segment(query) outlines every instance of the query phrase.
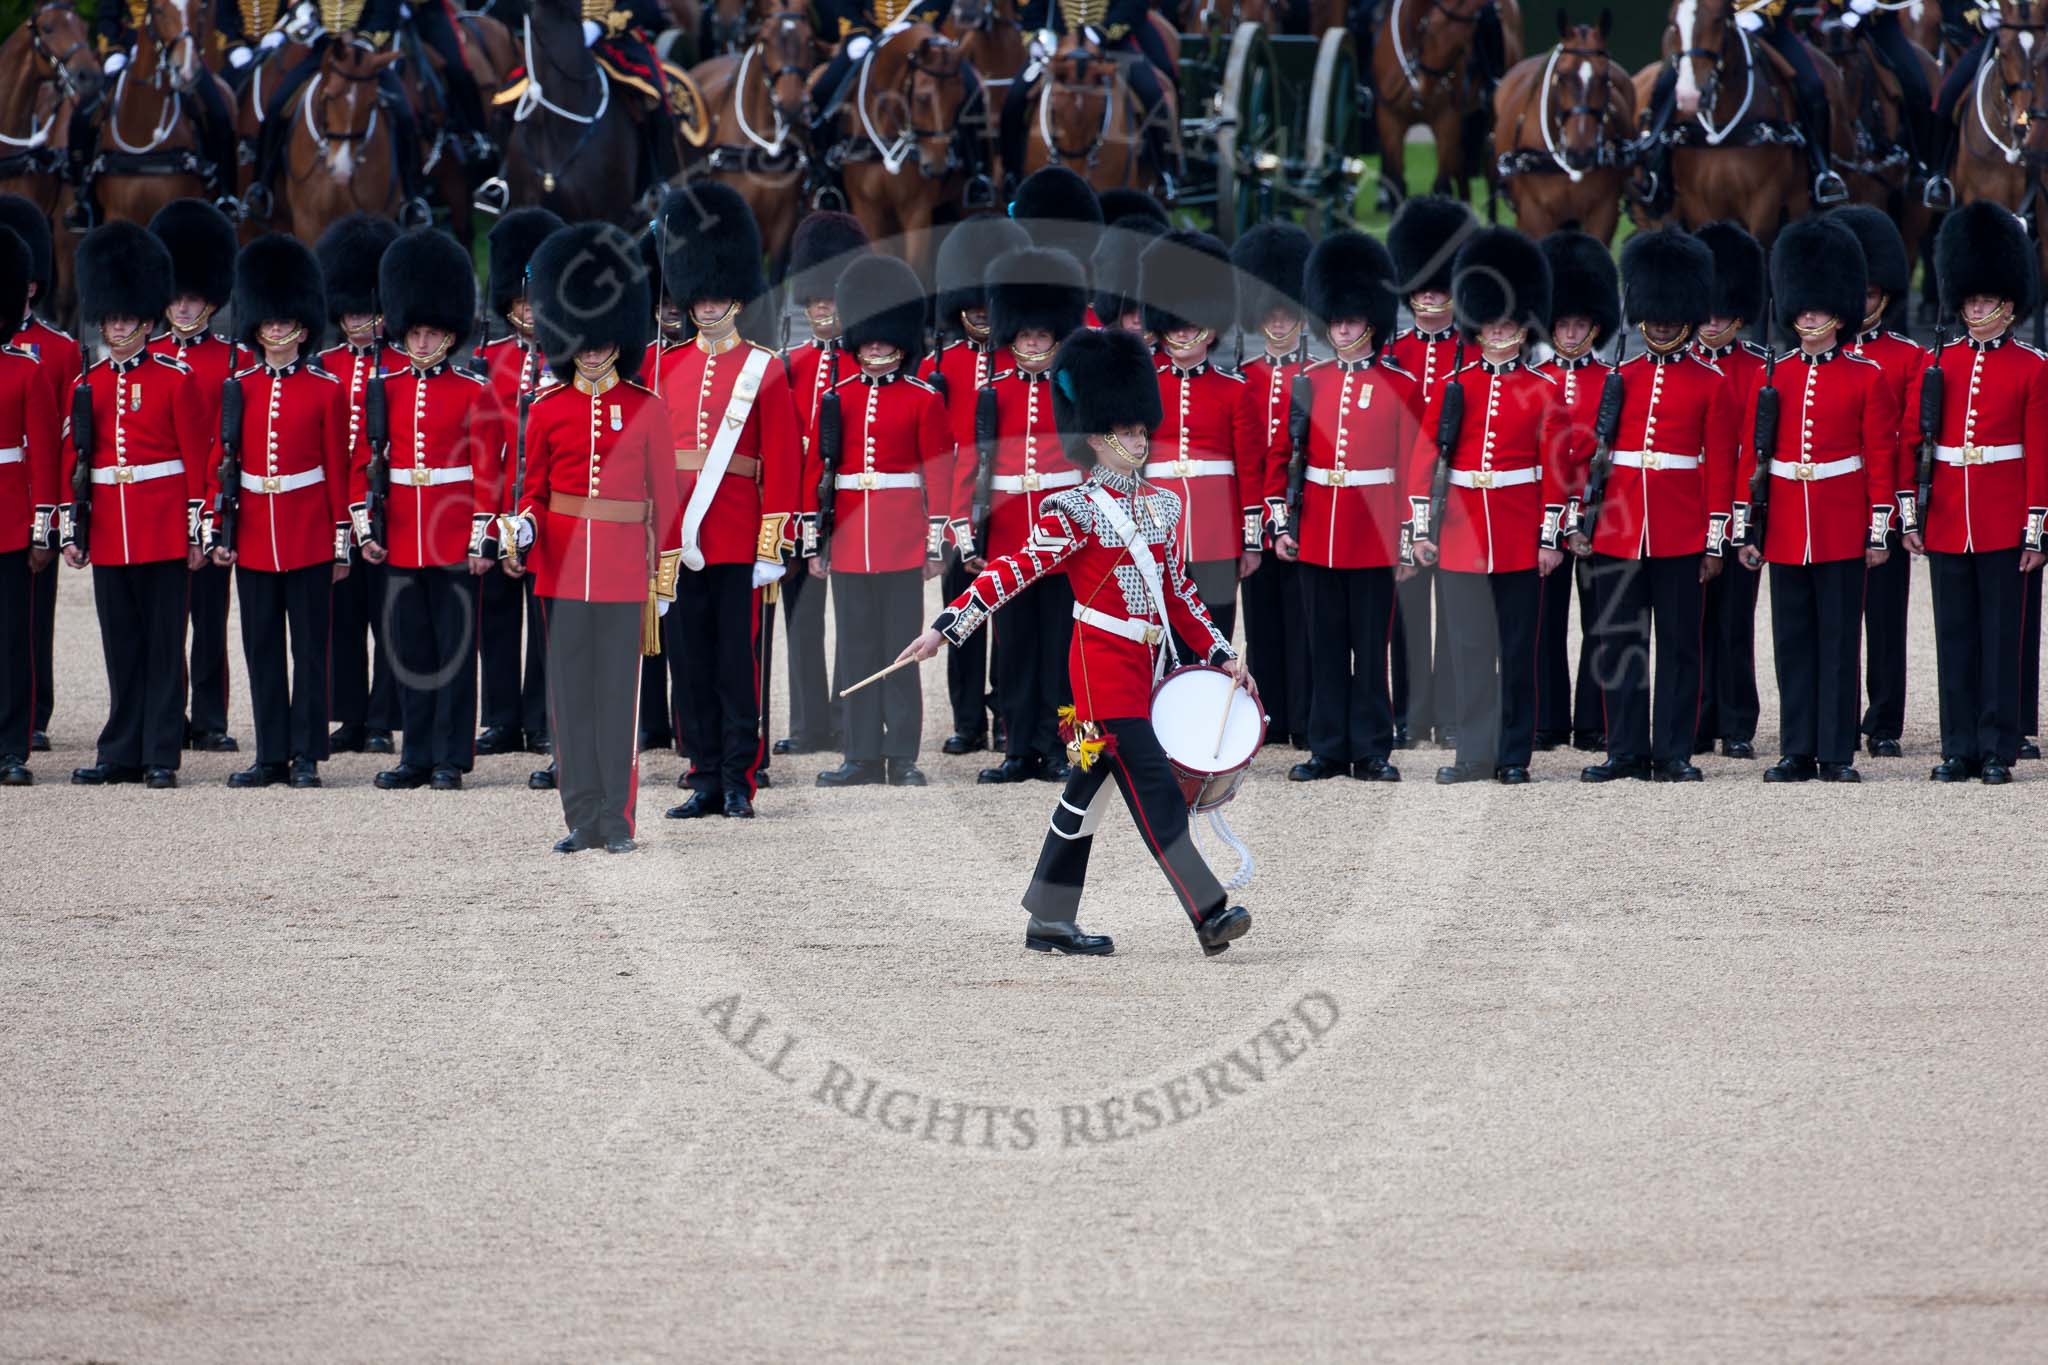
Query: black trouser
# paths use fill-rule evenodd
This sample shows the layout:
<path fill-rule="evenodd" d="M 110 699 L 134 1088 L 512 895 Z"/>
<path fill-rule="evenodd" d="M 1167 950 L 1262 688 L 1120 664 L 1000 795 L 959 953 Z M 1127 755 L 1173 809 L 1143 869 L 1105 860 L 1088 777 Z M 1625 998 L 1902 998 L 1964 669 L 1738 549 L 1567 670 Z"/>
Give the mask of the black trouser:
<path fill-rule="evenodd" d="M 1950 64 L 1933 104 L 1931 170 L 1938 175 L 1946 175 L 1954 152 L 1958 125 L 1955 116 L 1956 107 L 1975 81 L 1987 52 L 1988 36 L 1980 36 Z"/>
<path fill-rule="evenodd" d="M 473 767 L 477 694 L 477 625 L 476 592 L 466 565 L 408 569 L 387 565 L 389 629 L 397 667 L 403 727 L 401 763 L 407 767 L 428 768 L 448 767 L 466 773 Z"/>
<path fill-rule="evenodd" d="M 1268 713 L 1269 733 L 1281 740 L 1308 735 L 1311 635 L 1305 623 L 1305 590 L 1296 565 L 1271 553 L 1263 555 L 1260 568 L 1241 582 L 1247 657 Z"/>
<path fill-rule="evenodd" d="M 33 719 L 34 729 L 44 731 L 48 730 L 54 707 L 54 639 L 59 561 L 54 559 L 42 571 L 32 576 L 34 675 Z"/>
<path fill-rule="evenodd" d="M 1825 87 L 1813 59 L 1813 53 L 1804 40 L 1789 27 L 1789 20 L 1781 19 L 1767 27 L 1760 36 L 1784 58 L 1794 73 L 1794 94 L 1800 110 L 1802 125 L 1807 137 L 1809 162 L 1817 173 L 1828 166 L 1831 156 L 1831 111 Z"/>
<path fill-rule="evenodd" d="M 1927 557 L 1936 631 L 1941 755 L 1978 762 L 1995 759 L 2009 766 L 2017 760 L 2020 735 L 2020 637 L 2025 582 L 2018 570 L 2018 548 L 1999 551 L 1957 554 L 1930 553 Z"/>
<path fill-rule="evenodd" d="M 190 575 L 189 591 L 190 641 L 189 687 L 190 691 L 189 729 L 202 733 L 226 731 L 229 703 L 229 676 L 227 623 L 231 570 L 208 561 Z"/>
<path fill-rule="evenodd" d="M 751 561 L 735 564 L 714 564 L 683 574 L 669 615 L 674 621 L 666 653 L 670 661 L 678 746 L 691 759 L 686 781 L 691 790 L 713 794 L 740 792 L 751 798 L 755 791 L 755 767 L 761 752 L 757 670 L 753 638 L 755 614 Z"/>
<path fill-rule="evenodd" d="M 1770 564 L 1775 662 L 1781 702 L 1781 754 L 1843 765 L 1852 761 L 1857 749 L 1858 660 L 1865 565 L 1861 557 L 1806 565 Z"/>
<path fill-rule="evenodd" d="M 1391 753 L 1393 720 L 1388 683 L 1388 651 L 1393 618 L 1394 588 L 1392 568 L 1333 569 L 1304 562 L 1296 566 L 1306 609 L 1306 624 L 1317 640 L 1311 656 L 1312 686 L 1305 731 L 1313 754 L 1333 762 L 1352 763 L 1368 759 L 1385 759 Z"/>
<path fill-rule="evenodd" d="M 357 560 L 344 580 L 334 586 L 332 606 L 331 664 L 332 668 L 331 708 L 333 722 L 387 733 L 398 729 L 401 719 L 396 684 L 392 676 L 393 657 L 386 640 L 388 590 L 385 567 Z"/>
<path fill-rule="evenodd" d="M 189 577 L 184 558 L 170 560 L 123 566 L 92 565 L 93 588 L 110 691 L 109 718 L 99 737 L 97 757 L 102 764 L 177 769 L 184 740 L 184 639 Z"/>
<path fill-rule="evenodd" d="M 1234 638 L 1239 560 L 1232 558 L 1227 560 L 1198 561 L 1187 563 L 1185 572 L 1192 582 L 1218 633 L 1227 641 Z"/>
<path fill-rule="evenodd" d="M 1532 753 L 1534 721 L 1535 640 L 1540 594 L 1538 571 L 1528 570 L 1486 574 L 1439 570 L 1435 577 L 1449 632 L 1458 765 L 1478 767 L 1527 767 Z"/>
<path fill-rule="evenodd" d="M 1418 741 L 1425 739 L 1437 725 L 1447 725 L 1454 707 L 1447 636 L 1441 611 L 1434 611 L 1436 569 L 1422 567 L 1415 576 L 1397 585 L 1391 660 L 1391 693 L 1396 726 L 1408 726 Z"/>
<path fill-rule="evenodd" d="M 279 574 L 242 568 L 235 573 L 241 628 L 256 735 L 256 761 L 260 764 L 281 764 L 293 759 L 323 760 L 328 757 L 329 674 L 328 669 L 333 565 L 325 562 Z M 287 632 L 289 636 L 289 686 L 287 682 Z"/>
<path fill-rule="evenodd" d="M 1879 10 L 1866 16 L 1862 25 L 1869 36 L 1874 50 L 1901 84 L 1904 130 L 1910 151 L 1918 158 L 1925 159 L 1934 149 L 1931 136 L 1932 95 L 1916 46 L 1904 32 L 1896 11 Z"/>
<path fill-rule="evenodd" d="M 2021 650 L 2021 684 L 2022 688 L 2020 722 L 2022 735 L 2030 738 L 2039 735 L 2039 683 L 2042 636 L 2043 571 L 2038 569 L 2024 575 Z"/>
<path fill-rule="evenodd" d="M 1865 664 L 1868 705 L 1862 717 L 1860 731 L 1874 739 L 1900 739 L 1903 733 L 1907 680 L 1907 630 L 1912 556 L 1896 548 L 1883 565 L 1867 570 L 1864 605 Z"/>
<path fill-rule="evenodd" d="M 639 652 L 641 604 L 541 598 L 544 627 L 547 638 L 549 728 L 555 743 L 557 783 L 567 827 L 603 839 L 633 836 L 638 777 L 635 692 L 641 656 Z"/>
<path fill-rule="evenodd" d="M 989 641 L 978 631 L 966 644 L 946 651 L 946 673 L 954 734 L 978 739 L 988 732 L 988 713 Z M 944 599 L 951 602 L 969 588 L 976 576 L 965 568 L 958 551 L 947 547 L 941 584 Z M 817 616 L 820 644 L 816 675 L 822 681 L 822 608 Z M 806 733 L 792 720 L 792 733 Z M 792 690 L 794 694 L 795 660 L 792 656 Z M 997 625 L 1009 609 L 997 615 Z"/>
<path fill-rule="evenodd" d="M 447 8 L 440 0 L 426 0 L 413 8 L 412 21 L 415 32 L 424 45 L 432 48 L 441 57 L 443 68 L 440 74 L 446 90 L 446 110 L 450 123 L 462 134 L 482 132 L 485 128 L 485 118 L 479 89 L 464 63 L 461 46 Z"/>
<path fill-rule="evenodd" d="M 1038 755 L 1050 760 L 1064 755 L 1064 743 L 1058 733 L 1057 709 L 1071 701 L 1069 650 L 1073 627 L 1074 595 L 1064 575 L 1050 575 L 1027 587 L 1020 595 L 1005 603 L 993 620 L 1001 666 L 996 678 L 997 699 L 1005 724 L 1005 754 L 1012 756 Z"/>
<path fill-rule="evenodd" d="M 639 726 L 650 747 L 668 747 L 676 743 L 677 728 L 669 687 L 671 644 L 673 637 L 673 610 L 659 622 L 660 655 L 642 656 L 639 687 Z"/>
<path fill-rule="evenodd" d="M 1755 612 L 1763 573 L 1743 568 L 1731 557 L 1722 574 L 1706 585 L 1703 633 L 1702 705 L 1695 743 L 1697 752 L 1711 749 L 1714 740 L 1752 742 L 1761 712 L 1755 672 Z"/>
<path fill-rule="evenodd" d="M 481 686 L 480 722 L 484 728 L 522 728 L 535 738 L 547 733 L 545 639 L 539 598 L 533 591 L 531 573 L 515 578 L 496 571 L 484 576 L 479 585 L 481 630 L 479 667 Z M 525 635 L 522 667 L 522 627 Z"/>
<path fill-rule="evenodd" d="M 1701 686 L 1701 636 L 1704 595 L 1700 577 L 1702 554 L 1640 559 L 1592 555 L 1596 611 L 1585 627 L 1597 635 L 1592 671 L 1603 693 L 1607 752 L 1617 759 L 1672 763 L 1689 761 L 1697 732 Z M 1651 667 L 1653 635 L 1655 656 L 1654 715 Z"/>
<path fill-rule="evenodd" d="M 1562 733 L 1572 728 L 1573 689 L 1569 639 L 1570 606 L 1577 574 L 1560 569 L 1543 578 L 1539 594 L 1540 617 L 1537 642 L 1535 730 L 1540 733 Z M 1581 611 L 1582 633 L 1590 634 L 1590 616 Z"/>
<path fill-rule="evenodd" d="M 25 762 L 31 752 L 35 704 L 35 671 L 31 638 L 33 631 L 34 603 L 26 548 L 0 554 L 0 760 Z"/>
<path fill-rule="evenodd" d="M 836 639 L 835 674 L 842 686 L 865 678 L 891 663 L 904 644 L 922 632 L 923 576 L 917 569 L 879 573 L 834 572 L 831 579 Z M 843 753 L 848 760 L 865 762 L 884 758 L 909 762 L 918 752 L 922 719 L 920 678 L 914 669 L 905 668 L 850 695 L 843 702 Z"/>
<path fill-rule="evenodd" d="M 1053 815 L 1023 906 L 1037 919 L 1072 923 L 1077 917 L 1095 832 L 1107 801 L 1107 782 L 1113 778 L 1145 843 L 1189 918 L 1197 925 L 1225 907 L 1226 894 L 1189 835 L 1189 809 L 1148 717 L 1100 721 L 1103 733 L 1114 741 L 1087 770 L 1074 764 Z"/>
<path fill-rule="evenodd" d="M 1581 626 L 1581 637 L 1571 711 L 1571 726 L 1575 739 L 1604 736 L 1607 726 L 1605 702 L 1594 666 L 1597 636 L 1589 623 L 1598 619 L 1590 560 L 1574 558 L 1569 565 L 1569 572 L 1575 585 Z M 1539 717 L 1538 729 L 1546 728 Z M 1555 571 L 1550 577 L 1559 577 Z"/>
<path fill-rule="evenodd" d="M 804 749 L 828 749 L 838 744 L 838 707 L 831 699 L 824 648 L 827 589 L 825 580 L 810 577 L 808 560 L 794 560 L 782 583 L 789 713 L 789 735 Z M 976 711 L 986 715 L 977 696 Z"/>

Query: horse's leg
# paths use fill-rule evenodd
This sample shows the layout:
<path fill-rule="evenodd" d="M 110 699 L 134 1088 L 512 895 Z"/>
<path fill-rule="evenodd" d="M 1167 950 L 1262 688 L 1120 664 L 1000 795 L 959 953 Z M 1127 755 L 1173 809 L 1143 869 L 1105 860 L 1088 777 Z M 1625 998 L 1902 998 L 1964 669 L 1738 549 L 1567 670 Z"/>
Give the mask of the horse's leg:
<path fill-rule="evenodd" d="M 1462 200 L 1470 199 L 1470 180 L 1464 164 L 1462 139 L 1463 123 L 1461 111 L 1453 106 L 1438 109 L 1430 118 L 1430 127 L 1436 146 L 1438 169 L 1433 185 L 1433 192 L 1442 195 L 1453 195 Z"/>
<path fill-rule="evenodd" d="M 1405 142 L 1407 124 L 1383 101 L 1375 107 L 1375 121 L 1380 135 L 1382 199 L 1396 204 L 1407 197 L 1408 191 L 1405 176 Z"/>

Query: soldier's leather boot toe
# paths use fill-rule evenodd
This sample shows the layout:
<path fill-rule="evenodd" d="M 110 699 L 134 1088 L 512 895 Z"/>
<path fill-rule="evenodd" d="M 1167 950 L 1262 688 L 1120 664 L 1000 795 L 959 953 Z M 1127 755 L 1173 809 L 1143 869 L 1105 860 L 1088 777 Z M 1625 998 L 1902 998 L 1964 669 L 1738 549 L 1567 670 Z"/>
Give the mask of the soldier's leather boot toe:
<path fill-rule="evenodd" d="M 608 854 L 621 854 L 633 852 L 637 847 L 636 842 L 630 837 L 623 835 L 616 835 L 605 839 L 604 848 Z"/>
<path fill-rule="evenodd" d="M 236 739 L 222 730 L 193 731 L 188 738 L 187 748 L 200 752 L 239 752 L 239 745 Z"/>
<path fill-rule="evenodd" d="M 556 789 L 556 769 L 552 762 L 547 768 L 530 771 L 527 785 L 531 790 L 547 791 Z"/>
<path fill-rule="evenodd" d="M 394 754 L 396 750 L 391 730 L 368 730 L 365 735 L 361 751 L 369 754 L 386 755 Z"/>
<path fill-rule="evenodd" d="M 366 739 L 366 732 L 361 725 L 344 724 L 336 727 L 331 731 L 328 742 L 331 753 L 352 753 L 363 752 Z"/>
<path fill-rule="evenodd" d="M 989 785 L 1019 783 L 1038 777 L 1042 761 L 1038 755 L 1011 755 L 1005 757 L 999 764 L 980 770 L 976 779 L 978 784 Z"/>
<path fill-rule="evenodd" d="M 1410 727 L 1406 725 L 1397 725 L 1393 730 L 1392 748 L 1396 750 L 1407 750 L 1417 747 Z"/>
<path fill-rule="evenodd" d="M 573 830 L 553 845 L 553 852 L 560 854 L 572 854 L 598 846 L 595 837 L 583 830 Z"/>
<path fill-rule="evenodd" d="M 887 785 L 905 787 L 923 787 L 928 785 L 927 777 L 912 760 L 891 760 L 887 764 Z"/>
<path fill-rule="evenodd" d="M 552 737 L 545 732 L 528 730 L 526 736 L 526 752 L 542 756 L 551 756 L 553 752 Z"/>
<path fill-rule="evenodd" d="M 1483 765 L 1475 764 L 1455 764 L 1439 767 L 1436 772 L 1435 781 L 1438 785 L 1458 785 L 1486 780 L 1492 776 L 1492 771 Z"/>
<path fill-rule="evenodd" d="M 840 788 L 881 784 L 885 777 L 883 763 L 879 760 L 856 760 L 848 759 L 837 767 L 819 773 L 816 778 L 816 786 L 823 788 Z"/>
<path fill-rule="evenodd" d="M 32 730 L 31 745 L 32 752 L 51 752 L 51 743 L 47 730 L 43 729 Z"/>
<path fill-rule="evenodd" d="M 445 765 L 436 767 L 431 773 L 429 784 L 432 790 L 441 791 L 449 791 L 460 790 L 463 785 L 463 776 L 459 770 Z"/>
<path fill-rule="evenodd" d="M 2012 781 L 2012 775 L 2008 766 L 1998 759 L 1986 759 L 1982 765 L 1981 772 L 1981 780 L 1984 785 L 2003 785 Z"/>
<path fill-rule="evenodd" d="M 1754 747 L 1750 741 L 1730 739 L 1721 741 L 1721 754 L 1729 759 L 1752 760 L 1756 757 Z"/>
<path fill-rule="evenodd" d="M 775 756 L 787 756 L 799 752 L 794 739 L 790 737 L 784 737 L 773 742 L 771 746 L 771 754 Z"/>
<path fill-rule="evenodd" d="M 517 727 L 493 726 L 481 731 L 475 746 L 478 756 L 495 756 L 500 754 L 524 751 L 525 745 L 524 733 Z"/>
<path fill-rule="evenodd" d="M 115 785 L 137 783 L 143 779 L 143 770 L 139 767 L 106 763 L 99 763 L 74 769 L 71 778 L 73 785 Z"/>
<path fill-rule="evenodd" d="M 287 765 L 280 763 L 258 763 L 229 775 L 226 783 L 232 788 L 248 789 L 268 787 L 273 784 L 287 780 L 288 772 Z"/>
<path fill-rule="evenodd" d="M 1533 746 L 1536 751 L 1545 752 L 1555 751 L 1569 743 L 1571 738 L 1569 730 L 1537 730 L 1533 738 Z"/>
<path fill-rule="evenodd" d="M 1820 781 L 1840 783 L 1857 783 L 1861 780 L 1859 771 L 1850 763 L 1835 763 L 1823 762 L 1818 765 L 1817 776 Z"/>
<path fill-rule="evenodd" d="M 1601 763 L 1584 767 L 1581 772 L 1581 781 L 1585 783 L 1605 783 L 1623 779 L 1650 780 L 1652 776 L 1651 764 L 1646 760 L 1623 756 L 1614 756 Z"/>
<path fill-rule="evenodd" d="M 146 788 L 153 790 L 162 790 L 175 789 L 178 784 L 176 771 L 169 767 L 149 767 L 145 772 L 143 781 Z"/>
<path fill-rule="evenodd" d="M 666 810 L 665 819 L 695 819 L 720 815 L 724 809 L 718 794 L 702 790 L 694 792 L 684 803 Z"/>
<path fill-rule="evenodd" d="M 1385 758 L 1374 757 L 1361 760 L 1353 766 L 1352 775 L 1356 780 L 1379 782 L 1401 782 L 1401 774 L 1398 768 Z"/>
<path fill-rule="evenodd" d="M 1064 785 L 1072 775 L 1072 765 L 1062 756 L 1047 757 L 1043 762 L 1039 774 L 1040 781 Z"/>
<path fill-rule="evenodd" d="M 1314 782 L 1347 775 L 1348 764 L 1313 754 L 1308 759 L 1293 765 L 1288 771 L 1288 780 L 1295 782 Z"/>
<path fill-rule="evenodd" d="M 2018 750 L 2018 758 L 2024 760 L 2039 760 L 2042 756 L 2040 746 L 2032 739 L 2023 739 Z"/>
<path fill-rule="evenodd" d="M 1875 758 L 1897 758 L 1902 756 L 1902 749 L 1899 739 L 1872 737 L 1867 742 L 1868 753 Z"/>
<path fill-rule="evenodd" d="M 987 740 L 985 734 L 967 735 L 955 733 L 948 736 L 942 743 L 942 753 L 951 756 L 959 756 L 982 751 L 986 748 Z"/>
<path fill-rule="evenodd" d="M 1971 759 L 1960 757 L 1948 757 L 1930 771 L 1930 780 L 1940 783 L 1955 783 L 1968 781 L 1978 776 L 1977 766 Z"/>
<path fill-rule="evenodd" d="M 1232 942 L 1249 932 L 1252 922 L 1250 911 L 1241 906 L 1232 906 L 1213 914 L 1196 925 L 1197 936 L 1206 956 L 1214 956 L 1226 950 Z"/>
<path fill-rule="evenodd" d="M 1601 752 L 1607 748 L 1605 733 L 1595 732 L 1575 732 L 1571 742 L 1574 749 L 1584 752 Z"/>
<path fill-rule="evenodd" d="M 1688 761 L 1675 759 L 1655 764 L 1651 770 L 1650 779 L 1654 782 L 1701 782 L 1704 776 L 1702 770 Z"/>
<path fill-rule="evenodd" d="M 291 765 L 288 778 L 289 784 L 293 789 L 314 789 L 322 786 L 322 780 L 315 760 L 304 758 L 294 759 Z"/>
<path fill-rule="evenodd" d="M 1763 780 L 1770 783 L 1788 783 L 1813 781 L 1817 775 L 1817 765 L 1811 757 L 1785 756 L 1764 771 Z"/>
<path fill-rule="evenodd" d="M 1043 920 L 1033 917 L 1029 922 L 1025 937 L 1025 946 L 1029 951 L 1070 955 L 1111 955 L 1114 946 L 1111 936 L 1083 933 L 1076 923 Z"/>
<path fill-rule="evenodd" d="M 743 792 L 736 790 L 725 793 L 722 805 L 723 817 L 741 819 L 755 819 L 755 810 L 751 799 Z"/>
<path fill-rule="evenodd" d="M 430 779 L 430 775 L 426 769 L 401 763 L 397 767 L 377 773 L 373 779 L 373 786 L 382 790 L 413 790 L 425 785 Z"/>
<path fill-rule="evenodd" d="M 11 755 L 0 758 L 0 786 L 14 786 L 21 787 L 32 786 L 34 782 L 33 773 L 20 757 Z"/>
<path fill-rule="evenodd" d="M 1527 767 L 1519 765 L 1504 765 L 1496 769 L 1494 776 L 1496 781 L 1503 785 L 1524 785 L 1532 781 Z"/>

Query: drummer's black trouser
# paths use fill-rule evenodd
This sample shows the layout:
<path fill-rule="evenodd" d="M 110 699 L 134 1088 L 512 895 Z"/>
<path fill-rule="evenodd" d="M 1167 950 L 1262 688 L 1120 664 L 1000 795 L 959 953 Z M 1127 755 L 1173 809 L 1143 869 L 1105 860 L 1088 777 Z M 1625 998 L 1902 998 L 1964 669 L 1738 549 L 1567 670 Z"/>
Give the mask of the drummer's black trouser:
<path fill-rule="evenodd" d="M 1095 832 L 1107 800 L 1106 782 L 1114 778 L 1144 843 L 1160 867 L 1181 906 L 1196 925 L 1225 908 L 1226 894 L 1189 835 L 1188 806 L 1148 717 L 1099 721 L 1105 739 L 1111 741 L 1087 770 L 1075 763 L 1051 820 L 1034 875 L 1021 903 L 1038 920 L 1067 923 L 1076 920 Z"/>

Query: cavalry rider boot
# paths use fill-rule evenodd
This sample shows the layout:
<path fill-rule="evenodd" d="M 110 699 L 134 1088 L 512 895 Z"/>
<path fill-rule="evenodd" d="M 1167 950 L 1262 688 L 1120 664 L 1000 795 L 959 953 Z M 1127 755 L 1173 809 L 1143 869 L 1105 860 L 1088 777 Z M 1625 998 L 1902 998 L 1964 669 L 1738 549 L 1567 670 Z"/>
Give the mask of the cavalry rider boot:
<path fill-rule="evenodd" d="M 71 780 L 74 785 L 117 785 L 138 783 L 143 780 L 143 768 L 125 765 L 100 763 L 91 766 L 74 769 Z"/>
<path fill-rule="evenodd" d="M 1981 772 L 1981 780 L 1984 785 L 2005 785 L 2013 779 L 2010 770 L 2003 762 L 1991 757 L 1983 762 Z"/>
<path fill-rule="evenodd" d="M 1818 779 L 1823 782 L 1854 783 L 1860 782 L 1860 774 L 1854 766 L 1848 763 L 1835 763 L 1823 762 L 1818 765 Z"/>
<path fill-rule="evenodd" d="M 858 760 L 848 759 L 837 767 L 820 773 L 816 776 L 816 786 L 826 788 L 838 788 L 880 784 L 885 780 L 884 763 L 880 760 Z"/>
<path fill-rule="evenodd" d="M 1581 781 L 1585 783 L 1604 783 L 1622 779 L 1651 780 L 1652 768 L 1648 760 L 1631 757 L 1614 756 L 1601 763 L 1582 768 Z"/>
<path fill-rule="evenodd" d="M 1045 920 L 1032 916 L 1029 921 L 1025 937 L 1025 946 L 1029 951 L 1070 955 L 1111 955 L 1115 944 L 1110 936 L 1083 933 L 1076 923 Z"/>
<path fill-rule="evenodd" d="M 1248 933 L 1252 924 L 1250 912 L 1243 907 L 1233 906 L 1214 913 L 1196 925 L 1197 938 L 1206 956 L 1215 956 L 1225 951 L 1232 942 Z"/>
<path fill-rule="evenodd" d="M 556 790 L 556 768 L 552 762 L 547 768 L 530 771 L 527 785 L 531 790 L 542 791 Z"/>
<path fill-rule="evenodd" d="M 1341 761 L 1328 759 L 1314 754 L 1309 758 L 1292 766 L 1288 773 L 1288 780 L 1295 782 L 1308 782 L 1324 780 L 1346 775 L 1349 766 Z"/>
<path fill-rule="evenodd" d="M 246 789 L 261 788 L 286 781 L 288 777 L 288 765 L 281 763 L 258 763 L 229 775 L 227 783 L 231 788 Z"/>
<path fill-rule="evenodd" d="M 1813 176 L 1811 191 L 1815 208 L 1826 208 L 1845 202 L 1848 197 L 1848 190 L 1842 178 L 1832 167 L 1830 160 L 1831 136 L 1831 112 L 1823 105 L 1807 112 L 1807 148 Z"/>
<path fill-rule="evenodd" d="M 1976 763 L 1969 759 L 1961 757 L 1948 757 L 1930 771 L 1930 780 L 1940 783 L 1956 783 L 1968 781 L 1978 776 L 1978 768 Z"/>
<path fill-rule="evenodd" d="M 700 790 L 695 792 L 683 803 L 666 811 L 665 819 L 692 819 L 716 816 L 723 813 L 723 804 L 718 793 Z"/>
<path fill-rule="evenodd" d="M 755 810 L 751 800 L 743 791 L 736 789 L 725 793 L 722 806 L 722 815 L 727 818 L 748 819 L 755 819 Z"/>
<path fill-rule="evenodd" d="M 1354 765 L 1352 775 L 1356 780 L 1382 782 L 1398 782 L 1402 779 L 1399 769 L 1385 758 L 1374 757 L 1361 760 Z"/>
<path fill-rule="evenodd" d="M 928 784 L 926 776 L 912 760 L 888 759 L 886 767 L 887 782 L 890 786 L 913 787 L 923 787 Z"/>
<path fill-rule="evenodd" d="M 1696 782 L 1703 781 L 1703 773 L 1698 767 L 1684 760 L 1668 760 L 1653 765 L 1650 779 L 1654 782 Z"/>
<path fill-rule="evenodd" d="M 322 787 L 322 783 L 315 760 L 301 757 L 292 760 L 289 772 L 289 785 L 295 789 L 309 789 Z"/>
<path fill-rule="evenodd" d="M 1957 126 L 1947 111 L 1935 110 L 1931 115 L 1936 131 L 1931 143 L 1939 149 L 1936 159 L 1925 167 L 1927 175 L 1922 194 L 1923 207 L 1939 210 L 1954 206 L 1954 187 L 1945 173 L 1954 157 L 1957 143 Z"/>
<path fill-rule="evenodd" d="M 595 836 L 579 829 L 572 831 L 553 845 L 553 851 L 562 854 L 572 854 L 599 846 Z"/>
<path fill-rule="evenodd" d="M 1784 783 L 1813 781 L 1817 774 L 1817 766 L 1814 759 L 1807 757 L 1797 757 L 1787 755 L 1764 771 L 1763 780 L 1770 783 Z"/>
<path fill-rule="evenodd" d="M 1006 756 L 998 765 L 981 769 L 976 777 L 977 784 L 987 785 L 1022 783 L 1038 776 L 1042 766 L 1042 757 L 1035 754 Z"/>

